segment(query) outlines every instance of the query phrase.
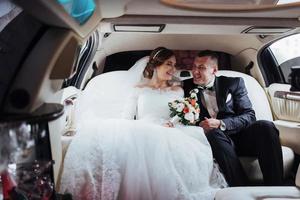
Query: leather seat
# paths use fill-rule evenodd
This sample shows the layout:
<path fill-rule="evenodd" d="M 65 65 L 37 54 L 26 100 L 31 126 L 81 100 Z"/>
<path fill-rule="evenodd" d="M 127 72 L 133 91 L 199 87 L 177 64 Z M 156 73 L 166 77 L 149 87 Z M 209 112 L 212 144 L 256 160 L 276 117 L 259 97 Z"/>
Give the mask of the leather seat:
<path fill-rule="evenodd" d="M 300 199 L 300 165 L 299 165 L 297 174 L 296 179 L 295 181 L 296 185 L 295 187 L 290 186 L 274 187 L 236 187 L 226 188 L 219 191 L 217 193 L 215 197 L 215 200 L 253 200 L 262 199 L 266 200 L 266 199 L 270 200 L 272 199 L 277 200 L 281 200 L 285 199 L 286 200 L 290 199 L 291 200 Z"/>
<path fill-rule="evenodd" d="M 300 199 L 300 189 L 296 187 L 291 187 L 293 186 L 287 187 L 288 186 L 284 187 L 234 187 L 223 189 L 216 193 L 215 200 L 255 200 L 259 199 L 266 200 L 266 199 L 271 200 L 271 199 L 278 200 L 289 199 L 291 200 Z"/>
<path fill-rule="evenodd" d="M 109 116 L 111 118 L 119 117 L 122 112 L 124 108 L 124 104 L 118 104 L 115 102 L 111 102 L 111 96 L 117 93 L 114 91 L 120 91 L 118 94 L 120 99 L 120 94 L 122 97 L 122 99 L 126 99 L 129 91 L 128 90 L 136 80 L 132 80 L 128 78 L 129 74 L 125 71 L 116 71 L 114 72 L 107 73 L 93 79 L 87 86 L 84 92 L 96 92 L 92 90 L 97 87 L 97 91 L 108 93 L 105 95 L 100 95 L 103 97 L 108 96 L 110 100 L 101 99 L 105 102 L 107 102 L 103 105 L 107 106 L 113 103 L 115 111 L 117 112 L 112 112 Z M 254 78 L 245 74 L 238 72 L 232 71 L 220 70 L 217 75 L 222 75 L 232 77 L 241 77 L 244 79 L 246 87 L 247 88 L 249 97 L 253 105 L 253 109 L 255 110 L 257 119 L 261 119 L 273 121 L 273 118 L 268 99 L 264 90 Z M 262 182 L 262 174 L 257 159 L 252 157 L 240 157 L 241 161 L 250 180 L 257 182 Z M 287 147 L 283 147 L 284 169 L 284 175 L 287 175 L 291 169 L 294 159 L 294 154 L 292 150 Z M 65 141 L 63 157 L 71 141 L 72 137 L 68 137 L 66 141 Z M 109 88 L 106 83 L 114 83 L 118 80 L 122 80 L 122 88 L 126 88 L 123 90 L 120 89 L 120 84 L 110 84 Z M 104 114 L 105 118 L 109 115 Z M 114 113 L 117 115 L 114 117 Z"/>
<path fill-rule="evenodd" d="M 256 114 L 257 120 L 266 120 L 273 121 L 273 117 L 268 98 L 265 91 L 257 81 L 252 77 L 246 74 L 240 72 L 225 70 L 218 71 L 217 76 L 223 75 L 230 77 L 241 77 L 244 79 L 245 85 L 247 89 L 249 98 L 252 103 L 253 108 Z M 253 157 L 241 157 L 240 159 L 244 168 L 246 173 L 251 181 L 256 182 L 262 182 L 263 178 L 259 165 L 258 160 Z M 294 153 L 292 149 L 288 147 L 283 146 L 282 149 L 283 153 L 284 171 L 284 176 L 288 175 L 292 167 L 294 159 Z"/>

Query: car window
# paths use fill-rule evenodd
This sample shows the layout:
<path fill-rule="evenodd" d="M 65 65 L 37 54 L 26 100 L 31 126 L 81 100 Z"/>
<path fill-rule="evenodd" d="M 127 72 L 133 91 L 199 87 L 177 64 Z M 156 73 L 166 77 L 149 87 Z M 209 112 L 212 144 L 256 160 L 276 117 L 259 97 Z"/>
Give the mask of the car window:
<path fill-rule="evenodd" d="M 278 5 L 283 4 L 294 3 L 299 2 L 299 0 L 279 0 L 277 3 Z"/>
<path fill-rule="evenodd" d="M 285 83 L 290 83 L 290 79 L 291 67 L 296 66 L 300 66 L 300 34 L 296 34 L 296 35 L 289 36 L 279 40 L 275 42 L 269 47 L 271 52 L 273 55 L 278 67 L 282 73 L 284 80 Z"/>
<path fill-rule="evenodd" d="M 88 39 L 78 50 L 78 55 L 75 62 L 74 63 L 74 72 L 72 76 L 65 80 L 64 81 L 62 88 L 64 88 L 70 86 L 74 86 L 78 88 L 78 89 L 81 88 L 81 85 L 84 80 L 83 80 L 86 73 L 87 73 L 88 69 L 91 64 L 95 65 L 91 63 L 95 54 L 96 53 L 99 42 L 99 34 L 97 30 L 96 30 Z M 94 70 L 97 70 L 97 66 Z M 93 68 L 94 69 L 94 65 Z"/>
<path fill-rule="evenodd" d="M 300 34 L 295 34 L 280 39 L 274 42 L 270 45 L 264 48 L 261 53 L 259 58 L 260 62 L 260 67 L 266 82 L 266 86 L 273 83 L 278 83 L 291 84 L 291 78 L 290 76 L 292 67 L 300 66 Z"/>
<path fill-rule="evenodd" d="M 270 48 L 278 63 L 280 65 L 285 62 L 299 56 L 300 54 L 300 34 L 296 34 L 282 39 L 278 41 L 277 41 L 271 45 L 270 44 Z"/>

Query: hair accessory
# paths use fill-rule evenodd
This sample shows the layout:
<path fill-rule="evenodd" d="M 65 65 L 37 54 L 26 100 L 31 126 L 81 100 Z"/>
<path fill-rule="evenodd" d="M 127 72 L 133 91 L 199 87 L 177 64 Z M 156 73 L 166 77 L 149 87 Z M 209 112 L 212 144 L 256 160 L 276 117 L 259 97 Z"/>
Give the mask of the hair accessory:
<path fill-rule="evenodd" d="M 153 59 L 162 51 L 165 49 L 163 48 L 161 49 L 160 50 L 156 52 L 152 58 Z"/>

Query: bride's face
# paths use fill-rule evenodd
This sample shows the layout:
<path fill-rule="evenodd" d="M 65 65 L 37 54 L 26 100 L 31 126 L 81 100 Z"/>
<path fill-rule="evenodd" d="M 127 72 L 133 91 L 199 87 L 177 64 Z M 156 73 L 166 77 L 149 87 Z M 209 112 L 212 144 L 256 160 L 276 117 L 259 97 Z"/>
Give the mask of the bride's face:
<path fill-rule="evenodd" d="M 175 56 L 171 56 L 170 58 L 164 61 L 164 63 L 156 68 L 157 70 L 157 78 L 162 81 L 166 81 L 171 80 L 176 70 L 175 66 L 176 62 L 176 60 Z"/>

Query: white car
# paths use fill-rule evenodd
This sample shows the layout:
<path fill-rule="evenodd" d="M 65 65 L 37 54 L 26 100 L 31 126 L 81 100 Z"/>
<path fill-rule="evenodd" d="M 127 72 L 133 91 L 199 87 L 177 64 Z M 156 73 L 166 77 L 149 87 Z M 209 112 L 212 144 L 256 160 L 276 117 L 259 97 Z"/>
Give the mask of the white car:
<path fill-rule="evenodd" d="M 56 162 L 53 167 L 53 182 L 58 189 L 65 154 L 72 139 L 76 133 L 75 107 L 77 98 L 94 77 L 109 72 L 117 74 L 121 70 L 127 70 L 140 58 L 149 55 L 150 51 L 159 46 L 164 46 L 176 52 L 178 71 L 175 78 L 182 80 L 191 78 L 189 71 L 192 66 L 192 60 L 198 51 L 207 49 L 219 52 L 221 62 L 219 74 L 230 76 L 239 76 L 244 78 L 257 118 L 273 121 L 280 132 L 281 143 L 283 147 L 284 173 L 286 180 L 295 178 L 300 159 L 300 92 L 290 91 L 291 85 L 290 72 L 300 66 L 300 1 L 272 1 L 266 0 L 222 1 L 136 0 L 95 0 L 85 13 L 79 16 L 74 11 L 75 3 L 81 1 L 45 0 L 16 0 L 15 4 L 7 0 L 0 3 L 0 103 L 1 119 L 29 115 L 46 103 L 56 103 L 64 105 L 64 114 L 48 123 L 52 159 Z M 296 181 L 298 186 L 228 188 L 220 190 L 216 196 L 216 200 L 231 199 L 283 198 L 300 199 L 299 176 Z M 262 175 L 256 158 L 243 157 L 241 160 L 249 178 L 256 184 L 262 182 Z M 106 91 L 116 89 L 112 84 L 99 87 Z"/>

